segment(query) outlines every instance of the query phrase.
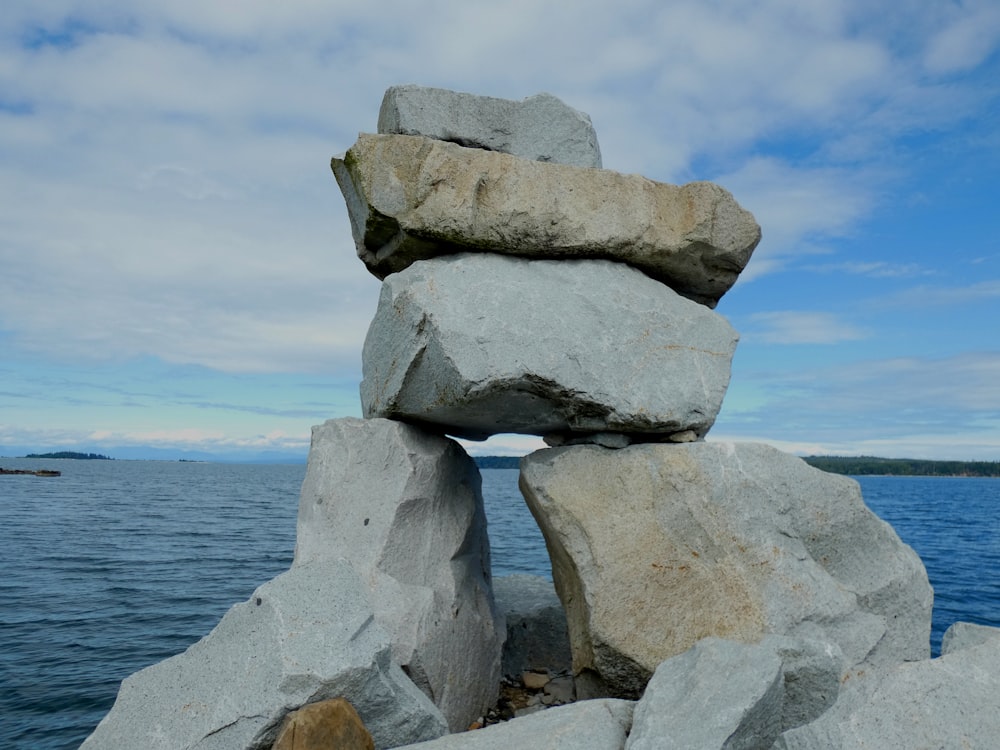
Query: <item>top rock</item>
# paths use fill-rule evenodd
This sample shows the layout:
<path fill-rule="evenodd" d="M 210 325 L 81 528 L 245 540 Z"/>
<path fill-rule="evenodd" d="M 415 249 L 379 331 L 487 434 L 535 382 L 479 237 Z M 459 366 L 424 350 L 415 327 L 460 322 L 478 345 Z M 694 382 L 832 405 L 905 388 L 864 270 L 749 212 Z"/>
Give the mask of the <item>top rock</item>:
<path fill-rule="evenodd" d="M 597 137 L 589 116 L 570 107 L 551 94 L 541 93 L 519 101 L 501 99 L 413 85 L 389 87 L 384 97 L 378 119 L 378 134 L 419 135 L 470 147 L 506 153 L 525 159 L 599 169 L 602 165 Z"/>

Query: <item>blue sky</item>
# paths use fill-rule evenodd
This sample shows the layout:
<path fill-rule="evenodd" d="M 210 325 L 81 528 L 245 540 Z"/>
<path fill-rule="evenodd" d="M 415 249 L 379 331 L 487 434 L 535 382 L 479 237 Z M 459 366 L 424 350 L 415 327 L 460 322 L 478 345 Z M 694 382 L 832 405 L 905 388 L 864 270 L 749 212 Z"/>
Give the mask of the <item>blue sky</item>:
<path fill-rule="evenodd" d="M 489 2 L 222 1 L 6 0 L 0 29 L 0 455 L 72 448 L 121 456 L 306 457 L 310 427 L 331 417 L 359 415 L 360 352 L 380 286 L 357 258 L 329 157 L 350 147 L 359 131 L 374 131 L 379 103 L 390 84 L 413 83 L 516 99 L 547 90 L 592 116 L 607 168 L 677 183 L 708 178 L 727 187 L 759 220 L 765 236 L 739 283 L 717 307 L 741 333 L 728 397 L 710 439 L 762 440 L 792 452 L 1000 460 L 1000 6 L 995 1 L 857 0 Z M 482 453 L 523 452 L 541 444 L 534 438 L 503 436 L 469 448 Z"/>

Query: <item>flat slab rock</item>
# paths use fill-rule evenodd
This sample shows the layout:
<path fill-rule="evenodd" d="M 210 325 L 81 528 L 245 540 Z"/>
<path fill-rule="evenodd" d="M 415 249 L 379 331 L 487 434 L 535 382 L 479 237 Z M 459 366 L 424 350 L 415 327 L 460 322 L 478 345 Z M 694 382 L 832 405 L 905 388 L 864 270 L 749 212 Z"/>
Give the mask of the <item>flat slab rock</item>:
<path fill-rule="evenodd" d="M 596 134 L 589 116 L 567 105 L 551 94 L 542 93 L 517 101 L 413 85 L 389 87 L 384 96 L 378 119 L 378 134 L 420 135 L 469 147 L 506 153 L 526 159 L 594 168 L 601 168 L 601 156 Z"/>
<path fill-rule="evenodd" d="M 814 469 L 801 460 L 761 444 L 700 442 L 681 445 L 634 445 L 616 451 L 592 446 L 544 449 L 522 459 L 520 486 L 550 550 L 555 585 L 566 610 L 578 696 L 607 695 L 628 698 L 640 695 L 655 667 L 709 635 L 752 644 L 768 633 L 804 636 L 838 645 L 848 666 L 875 667 L 928 657 L 932 593 L 922 562 L 891 528 L 866 508 L 856 481 Z"/>
<path fill-rule="evenodd" d="M 420 262 L 387 278 L 363 350 L 362 406 L 366 417 L 385 417 L 429 425 L 449 434 L 476 440 L 498 433 L 551 434 L 625 433 L 657 441 L 689 430 L 702 437 L 715 420 L 728 384 L 737 334 L 723 317 L 682 297 L 631 267 L 607 261 L 534 261 L 491 254 L 463 254 Z"/>
<path fill-rule="evenodd" d="M 334 157 L 331 165 L 346 202 L 358 253 L 371 272 L 381 278 L 419 260 L 462 251 L 486 252 L 550 259 L 603 258 L 628 263 L 689 298 L 712 307 L 735 282 L 760 239 L 760 227 L 723 187 L 703 181 L 678 186 L 655 182 L 640 176 L 521 159 L 508 155 L 416 136 L 363 134 L 342 157 Z"/>

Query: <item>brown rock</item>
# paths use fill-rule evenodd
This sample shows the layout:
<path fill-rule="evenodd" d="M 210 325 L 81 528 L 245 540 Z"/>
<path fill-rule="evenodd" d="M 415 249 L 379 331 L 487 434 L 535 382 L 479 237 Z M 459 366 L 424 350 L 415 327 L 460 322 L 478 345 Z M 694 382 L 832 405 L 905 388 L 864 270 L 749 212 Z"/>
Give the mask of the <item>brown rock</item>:
<path fill-rule="evenodd" d="M 373 739 L 351 703 L 341 697 L 306 705 L 287 715 L 272 750 L 374 750 Z"/>
<path fill-rule="evenodd" d="M 404 269 L 415 261 L 460 252 L 488 252 L 549 259 L 601 258 L 630 264 L 696 302 L 713 307 L 736 280 L 760 239 L 760 227 L 724 188 L 705 181 L 676 186 L 610 171 L 522 159 L 506 154 L 416 136 L 362 134 L 345 156 L 333 158 L 332 167 L 347 204 L 358 254 L 378 278 Z"/>
<path fill-rule="evenodd" d="M 533 690 L 540 690 L 549 682 L 550 678 L 547 672 L 525 671 L 522 676 L 522 680 L 525 688 Z"/>

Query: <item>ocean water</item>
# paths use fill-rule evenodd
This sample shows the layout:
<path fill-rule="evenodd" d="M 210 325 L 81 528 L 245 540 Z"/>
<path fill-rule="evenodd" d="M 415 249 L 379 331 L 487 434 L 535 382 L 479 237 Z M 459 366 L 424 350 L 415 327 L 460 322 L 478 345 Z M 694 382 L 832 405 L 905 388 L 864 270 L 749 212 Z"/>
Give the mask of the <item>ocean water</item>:
<path fill-rule="evenodd" d="M 232 604 L 245 600 L 256 587 L 288 568 L 292 558 L 299 490 L 306 468 L 301 465 L 244 465 L 176 462 L 29 460 L 0 459 L 3 468 L 56 468 L 62 477 L 0 476 L 0 546 L 3 556 L 0 619 L 0 747 L 17 750 L 60 750 L 77 747 L 112 705 L 120 681 L 131 673 L 181 651 L 210 631 Z M 866 500 L 922 556 L 936 593 L 933 640 L 936 649 L 944 629 L 957 619 L 1000 626 L 1000 479 L 860 477 Z M 544 542 L 517 489 L 517 470 L 483 470 L 483 485 L 491 540 L 494 576 L 523 572 L 551 576 Z"/>

